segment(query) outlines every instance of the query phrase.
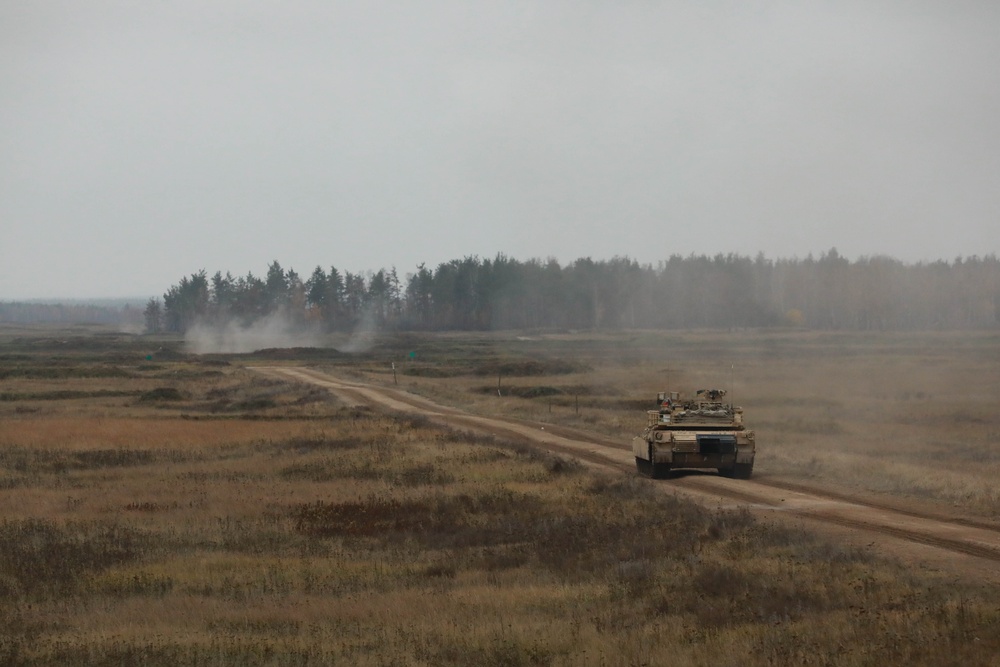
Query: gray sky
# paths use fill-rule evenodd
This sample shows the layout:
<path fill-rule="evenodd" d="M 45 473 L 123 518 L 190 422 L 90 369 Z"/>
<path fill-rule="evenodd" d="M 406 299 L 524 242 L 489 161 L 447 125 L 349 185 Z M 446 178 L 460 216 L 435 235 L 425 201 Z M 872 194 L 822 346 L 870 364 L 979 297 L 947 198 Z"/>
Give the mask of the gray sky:
<path fill-rule="evenodd" d="M 910 262 L 997 253 L 1000 244 L 1000 3 L 899 1 L 759 2 L 544 1 L 510 2 L 103 1 L 0 0 L 0 299 L 157 295 L 199 268 L 263 275 L 273 259 L 307 278 L 317 264 L 355 272 L 396 266 L 401 275 L 465 255 L 609 259 L 618 254 L 653 263 L 672 255 L 730 253 L 800 258 L 836 247 L 846 257 L 885 254 Z"/>

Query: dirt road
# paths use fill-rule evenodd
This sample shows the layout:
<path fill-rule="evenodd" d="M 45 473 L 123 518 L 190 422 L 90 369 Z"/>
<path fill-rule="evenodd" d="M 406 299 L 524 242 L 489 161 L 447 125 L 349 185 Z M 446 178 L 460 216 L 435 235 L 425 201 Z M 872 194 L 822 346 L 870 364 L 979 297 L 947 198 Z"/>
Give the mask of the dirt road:
<path fill-rule="evenodd" d="M 649 481 L 669 493 L 677 493 L 714 507 L 747 507 L 757 515 L 780 521 L 790 521 L 830 534 L 852 545 L 872 548 L 918 567 L 976 579 L 1000 582 L 1000 523 L 955 515 L 899 498 L 871 497 L 847 491 L 824 488 L 808 482 L 770 476 L 761 470 L 751 481 L 735 480 L 699 472 L 664 481 Z M 349 381 L 310 369 L 298 367 L 267 366 L 249 368 L 259 373 L 325 387 L 348 404 L 368 405 L 423 415 L 434 423 L 502 436 L 527 438 L 540 447 L 573 457 L 591 468 L 636 474 L 629 435 L 617 441 L 581 430 L 545 424 L 472 415 L 396 389 Z"/>

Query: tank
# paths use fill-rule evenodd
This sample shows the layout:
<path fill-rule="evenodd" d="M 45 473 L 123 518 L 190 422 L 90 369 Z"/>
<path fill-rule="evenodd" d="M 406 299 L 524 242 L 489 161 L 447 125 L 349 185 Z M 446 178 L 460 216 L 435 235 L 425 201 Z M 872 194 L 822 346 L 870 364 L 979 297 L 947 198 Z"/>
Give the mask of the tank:
<path fill-rule="evenodd" d="M 698 390 L 692 399 L 677 392 L 662 392 L 657 395 L 657 409 L 647 411 L 647 424 L 643 434 L 632 439 L 638 473 L 654 478 L 663 478 L 680 469 L 714 469 L 724 476 L 748 480 L 752 475 L 755 453 L 755 434 L 744 425 L 742 408 L 723 401 L 727 391 L 718 389 Z"/>

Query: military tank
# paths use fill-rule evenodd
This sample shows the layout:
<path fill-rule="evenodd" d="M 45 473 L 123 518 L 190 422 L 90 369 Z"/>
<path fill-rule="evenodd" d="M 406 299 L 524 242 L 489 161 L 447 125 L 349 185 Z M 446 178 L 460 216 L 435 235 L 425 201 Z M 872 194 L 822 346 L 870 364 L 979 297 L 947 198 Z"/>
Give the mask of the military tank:
<path fill-rule="evenodd" d="M 657 395 L 657 409 L 647 411 L 647 425 L 642 435 L 633 438 L 633 447 L 638 473 L 654 478 L 664 478 L 679 469 L 717 469 L 720 475 L 741 479 L 749 479 L 752 475 L 755 453 L 755 433 L 744 426 L 742 408 L 723 401 L 727 391 L 719 389 L 698 390 L 693 398 L 688 398 L 677 392 L 662 392 Z"/>

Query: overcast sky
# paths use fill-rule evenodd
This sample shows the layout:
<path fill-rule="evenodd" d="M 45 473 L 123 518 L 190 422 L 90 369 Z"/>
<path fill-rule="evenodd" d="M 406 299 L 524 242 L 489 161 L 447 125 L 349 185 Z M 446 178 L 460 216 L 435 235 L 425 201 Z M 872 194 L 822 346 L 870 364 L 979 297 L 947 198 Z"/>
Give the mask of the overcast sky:
<path fill-rule="evenodd" d="M 197 269 L 263 275 L 272 259 L 306 277 L 319 265 L 357 272 L 395 266 L 400 275 L 463 256 L 573 259 L 625 256 L 653 264 L 672 255 L 734 253 L 782 258 L 817 256 L 835 246 L 847 258 L 882 254 L 913 262 L 1000 253 L 1000 2 L 912 1 L 746 2 L 558 1 L 500 2 L 169 1 L 146 2 L 0 0 L 0 299 L 158 295 Z"/>

